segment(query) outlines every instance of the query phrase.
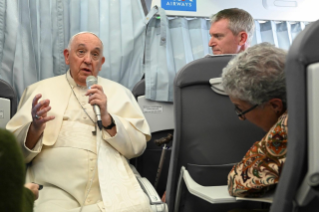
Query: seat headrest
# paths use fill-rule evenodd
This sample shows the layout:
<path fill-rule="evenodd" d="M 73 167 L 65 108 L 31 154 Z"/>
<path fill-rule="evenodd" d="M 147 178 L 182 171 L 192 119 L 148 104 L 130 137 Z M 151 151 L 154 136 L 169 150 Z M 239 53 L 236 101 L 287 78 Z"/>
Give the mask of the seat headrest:
<path fill-rule="evenodd" d="M 225 93 L 224 89 L 221 83 L 222 83 L 222 78 L 220 77 L 216 78 L 211 78 L 209 81 L 209 82 L 211 85 L 211 89 L 215 92 L 221 95 L 229 96 L 226 94 L 228 93 Z"/>

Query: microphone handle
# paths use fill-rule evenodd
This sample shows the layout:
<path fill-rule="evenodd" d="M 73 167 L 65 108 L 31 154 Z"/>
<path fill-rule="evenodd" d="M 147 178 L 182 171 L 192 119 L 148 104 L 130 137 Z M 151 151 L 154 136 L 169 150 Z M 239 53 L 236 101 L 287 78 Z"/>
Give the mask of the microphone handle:
<path fill-rule="evenodd" d="M 100 109 L 98 105 L 94 105 L 94 107 L 93 105 L 94 111 L 96 115 L 97 119 L 97 123 L 100 130 L 102 129 L 102 125 L 101 116 Z"/>
<path fill-rule="evenodd" d="M 98 105 L 93 105 L 93 108 L 97 118 L 97 123 L 100 130 L 102 130 L 102 125 L 101 114 L 100 109 Z M 87 82 L 88 89 L 91 89 L 91 87 L 90 85 L 89 87 Z M 94 84 L 96 84 L 95 82 Z"/>
<path fill-rule="evenodd" d="M 95 113 L 97 117 L 98 122 L 99 121 L 101 121 L 101 114 L 100 109 L 98 105 L 95 105 L 93 106 L 94 110 Z"/>

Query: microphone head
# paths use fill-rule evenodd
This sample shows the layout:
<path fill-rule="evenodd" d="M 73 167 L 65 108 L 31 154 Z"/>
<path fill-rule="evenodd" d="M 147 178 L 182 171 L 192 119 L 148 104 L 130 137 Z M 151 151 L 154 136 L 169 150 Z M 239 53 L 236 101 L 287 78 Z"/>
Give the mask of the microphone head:
<path fill-rule="evenodd" d="M 91 86 L 95 84 L 97 84 L 97 78 L 94 76 L 91 75 L 87 77 L 86 80 L 86 84 L 89 89 L 90 89 Z"/>

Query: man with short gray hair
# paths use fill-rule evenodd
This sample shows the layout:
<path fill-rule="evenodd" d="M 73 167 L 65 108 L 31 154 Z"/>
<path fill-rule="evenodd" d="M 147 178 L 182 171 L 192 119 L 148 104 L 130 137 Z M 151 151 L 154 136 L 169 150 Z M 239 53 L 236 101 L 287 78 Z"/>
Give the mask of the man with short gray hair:
<path fill-rule="evenodd" d="M 211 47 L 214 55 L 229 54 L 236 54 L 248 48 L 252 38 L 255 27 L 253 17 L 249 13 L 244 10 L 236 8 L 232 8 L 230 9 L 226 9 L 219 12 L 211 17 L 211 27 L 209 31 L 211 38 L 209 42 L 209 46 Z"/>

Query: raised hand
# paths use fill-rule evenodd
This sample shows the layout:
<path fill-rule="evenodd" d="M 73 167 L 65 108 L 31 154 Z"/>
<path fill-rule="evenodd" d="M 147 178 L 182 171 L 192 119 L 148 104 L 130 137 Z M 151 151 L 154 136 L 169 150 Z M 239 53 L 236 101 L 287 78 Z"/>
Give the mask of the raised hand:
<path fill-rule="evenodd" d="M 29 128 L 29 129 L 26 140 L 26 145 L 29 149 L 33 149 L 43 132 L 46 126 L 46 122 L 53 120 L 56 117 L 52 116 L 47 116 L 48 111 L 51 111 L 50 100 L 47 99 L 39 101 L 39 100 L 42 96 L 41 94 L 37 94 L 34 98 L 32 102 L 32 111 L 31 109 L 32 122 Z"/>
<path fill-rule="evenodd" d="M 51 110 L 50 102 L 51 101 L 47 99 L 39 101 L 39 100 L 42 96 L 41 94 L 37 94 L 34 98 L 32 102 L 32 108 L 31 113 L 33 121 L 33 123 L 32 124 L 35 130 L 42 133 L 45 128 L 47 122 L 54 119 L 56 117 L 52 116 L 47 116 L 47 112 Z"/>

